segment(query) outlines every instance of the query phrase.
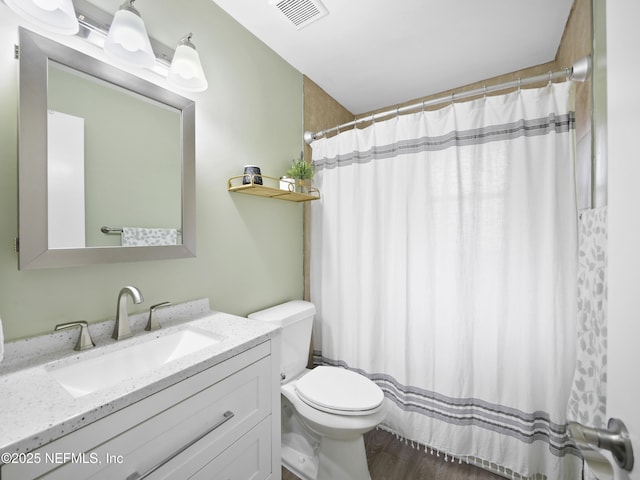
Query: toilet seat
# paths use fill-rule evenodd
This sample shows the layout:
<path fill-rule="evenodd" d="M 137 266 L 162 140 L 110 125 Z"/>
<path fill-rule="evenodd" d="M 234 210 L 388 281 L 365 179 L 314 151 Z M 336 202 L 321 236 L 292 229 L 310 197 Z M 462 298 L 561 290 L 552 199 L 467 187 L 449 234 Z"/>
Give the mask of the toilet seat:
<path fill-rule="evenodd" d="M 369 415 L 381 409 L 383 404 L 384 395 L 381 389 L 372 381 L 360 374 L 342 368 L 325 366 L 320 366 L 310 371 L 296 382 L 295 389 L 298 396 L 303 402 L 316 409 L 326 412 L 341 415 Z"/>

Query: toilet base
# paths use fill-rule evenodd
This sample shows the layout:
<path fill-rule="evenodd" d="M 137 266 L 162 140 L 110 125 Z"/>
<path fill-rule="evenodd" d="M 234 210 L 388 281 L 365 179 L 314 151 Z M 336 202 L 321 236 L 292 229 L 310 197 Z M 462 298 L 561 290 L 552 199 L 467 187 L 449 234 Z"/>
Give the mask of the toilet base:
<path fill-rule="evenodd" d="M 281 400 L 282 437 L 281 454 L 282 465 L 303 480 L 314 480 L 317 478 L 318 465 L 318 452 L 320 444 L 320 438 L 305 425 L 300 420 L 290 402 L 282 395 Z"/>
<path fill-rule="evenodd" d="M 301 479 L 304 480 L 317 480 L 318 464 L 318 457 L 310 456 L 300 452 L 289 446 L 282 444 L 281 457 L 282 465 Z"/>
<path fill-rule="evenodd" d="M 366 457 L 363 436 L 356 439 L 346 440 L 339 440 L 323 437 L 321 441 L 317 456 L 308 455 L 295 449 L 288 445 L 282 444 L 282 465 L 303 480 L 371 480 Z"/>
<path fill-rule="evenodd" d="M 368 469 L 363 436 L 361 435 L 355 439 L 345 440 L 340 440 L 327 437 L 322 437 L 319 451 L 318 470 L 317 480 L 333 480 L 337 479 L 352 480 L 371 480 L 370 474 Z"/>

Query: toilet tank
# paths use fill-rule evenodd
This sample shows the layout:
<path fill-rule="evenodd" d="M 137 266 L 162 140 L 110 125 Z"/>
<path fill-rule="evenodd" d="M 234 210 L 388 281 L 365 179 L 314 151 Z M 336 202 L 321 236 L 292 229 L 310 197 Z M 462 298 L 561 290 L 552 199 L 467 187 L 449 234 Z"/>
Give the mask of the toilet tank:
<path fill-rule="evenodd" d="M 250 314 L 248 318 L 261 321 L 269 322 L 281 327 L 282 348 L 281 361 L 281 372 L 283 376 L 282 383 L 286 382 L 303 372 L 307 365 L 310 345 L 315 306 L 310 302 L 295 300 L 278 305 Z"/>

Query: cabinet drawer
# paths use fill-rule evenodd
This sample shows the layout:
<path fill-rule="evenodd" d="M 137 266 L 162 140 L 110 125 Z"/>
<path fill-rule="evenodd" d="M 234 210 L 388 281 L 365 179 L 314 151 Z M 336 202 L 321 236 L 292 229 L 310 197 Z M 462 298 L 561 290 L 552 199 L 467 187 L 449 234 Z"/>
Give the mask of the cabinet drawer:
<path fill-rule="evenodd" d="M 223 419 L 225 412 L 230 411 L 234 415 L 207 435 L 209 447 L 208 451 L 209 459 L 217 455 L 267 416 L 271 409 L 270 381 L 271 367 L 270 358 L 267 357 L 229 376 L 223 380 L 187 398 L 129 430 L 109 440 L 91 451 L 91 457 L 85 456 L 84 463 L 68 463 L 58 468 L 45 477 L 50 480 L 77 478 L 101 480 L 124 479 L 135 472 L 141 474 L 159 464 Z"/>
<path fill-rule="evenodd" d="M 147 480 L 173 479 L 206 480 L 264 480 L 271 477 L 271 418 L 269 416 L 213 459 L 210 448 L 212 441 L 206 437 L 162 469 L 157 471 L 157 475 L 149 476 Z M 278 464 L 275 468 L 280 468 Z"/>

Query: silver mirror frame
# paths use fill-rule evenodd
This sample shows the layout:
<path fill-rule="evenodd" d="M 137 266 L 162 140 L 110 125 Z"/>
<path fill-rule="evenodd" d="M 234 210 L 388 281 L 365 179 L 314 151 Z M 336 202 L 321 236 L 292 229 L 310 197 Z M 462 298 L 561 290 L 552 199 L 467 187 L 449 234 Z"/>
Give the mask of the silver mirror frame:
<path fill-rule="evenodd" d="M 195 211 L 195 102 L 89 56 L 20 27 L 19 31 L 20 49 L 19 138 L 19 270 L 37 269 L 83 265 L 195 257 L 196 250 Z M 47 169 L 47 71 L 49 59 L 175 108 L 181 112 L 182 188 L 182 244 L 174 246 L 92 247 L 77 249 L 48 249 Z"/>

